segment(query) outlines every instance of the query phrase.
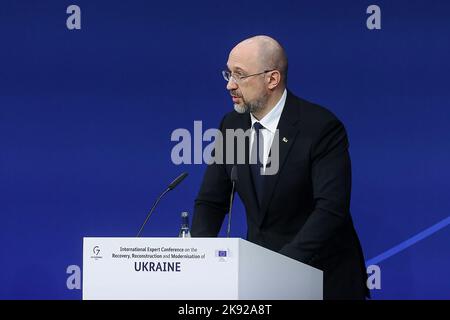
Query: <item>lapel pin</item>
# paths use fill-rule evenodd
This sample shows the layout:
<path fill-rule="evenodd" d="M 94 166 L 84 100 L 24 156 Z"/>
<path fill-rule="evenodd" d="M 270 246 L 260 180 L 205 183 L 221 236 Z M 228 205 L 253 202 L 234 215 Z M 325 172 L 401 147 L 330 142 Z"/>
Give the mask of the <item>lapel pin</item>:
<path fill-rule="evenodd" d="M 286 143 L 288 142 L 288 139 L 285 137 L 283 137 L 282 141 Z"/>

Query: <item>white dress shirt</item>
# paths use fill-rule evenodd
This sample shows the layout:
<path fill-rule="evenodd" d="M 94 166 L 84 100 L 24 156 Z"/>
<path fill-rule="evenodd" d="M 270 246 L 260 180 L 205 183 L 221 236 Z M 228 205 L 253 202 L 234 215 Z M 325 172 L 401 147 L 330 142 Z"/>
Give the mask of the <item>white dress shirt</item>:
<path fill-rule="evenodd" d="M 264 142 L 263 166 L 265 170 L 270 150 L 278 125 L 286 100 L 287 94 L 287 90 L 285 89 L 280 99 L 272 110 L 260 120 L 257 120 L 251 113 L 251 126 L 250 146 L 253 146 L 253 142 L 255 141 L 255 136 L 256 134 L 253 126 L 255 122 L 258 122 L 265 128 L 261 130 Z"/>

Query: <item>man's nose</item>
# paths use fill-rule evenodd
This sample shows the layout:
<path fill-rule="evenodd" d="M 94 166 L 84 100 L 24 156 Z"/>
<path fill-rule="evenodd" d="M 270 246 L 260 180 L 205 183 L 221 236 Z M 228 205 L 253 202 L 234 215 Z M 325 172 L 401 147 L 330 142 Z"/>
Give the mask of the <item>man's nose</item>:
<path fill-rule="evenodd" d="M 237 89 L 237 85 L 233 78 L 230 77 L 229 81 L 227 83 L 226 89 L 228 90 L 232 90 Z"/>

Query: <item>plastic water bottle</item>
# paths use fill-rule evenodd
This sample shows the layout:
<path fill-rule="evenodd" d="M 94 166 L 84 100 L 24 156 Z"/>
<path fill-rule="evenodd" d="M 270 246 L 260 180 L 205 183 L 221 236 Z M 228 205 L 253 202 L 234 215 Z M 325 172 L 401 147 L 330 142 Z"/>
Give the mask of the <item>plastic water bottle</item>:
<path fill-rule="evenodd" d="M 191 237 L 190 232 L 189 223 L 189 219 L 188 212 L 182 212 L 181 215 L 182 222 L 181 224 L 181 228 L 178 236 L 184 238 Z"/>

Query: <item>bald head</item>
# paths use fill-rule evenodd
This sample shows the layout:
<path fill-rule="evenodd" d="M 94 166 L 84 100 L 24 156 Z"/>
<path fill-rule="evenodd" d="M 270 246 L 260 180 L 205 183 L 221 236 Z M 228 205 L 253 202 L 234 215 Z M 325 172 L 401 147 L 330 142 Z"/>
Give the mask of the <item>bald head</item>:
<path fill-rule="evenodd" d="M 228 73 L 224 73 L 224 76 L 227 81 L 227 89 L 232 97 L 235 110 L 239 113 L 249 112 L 258 119 L 262 119 L 280 100 L 286 90 L 287 70 L 288 64 L 286 55 L 284 50 L 276 40 L 267 36 L 256 36 L 245 40 L 236 45 L 230 52 L 227 63 Z"/>
<path fill-rule="evenodd" d="M 230 54 L 230 55 L 237 51 L 241 54 L 246 55 L 252 64 L 256 64 L 259 70 L 270 70 L 274 69 L 279 71 L 281 75 L 283 85 L 286 86 L 287 79 L 288 63 L 287 57 L 284 49 L 276 40 L 268 36 L 263 35 L 259 35 L 244 40 L 234 47 Z"/>

